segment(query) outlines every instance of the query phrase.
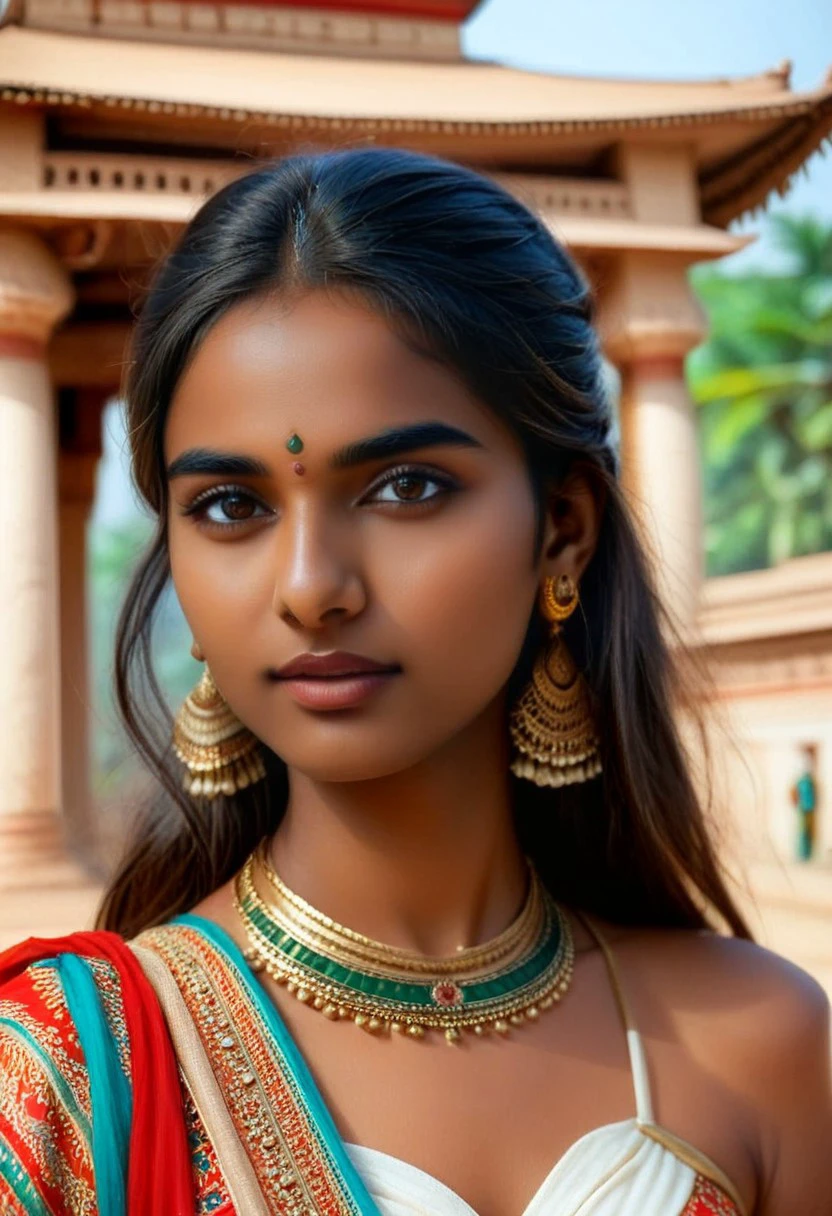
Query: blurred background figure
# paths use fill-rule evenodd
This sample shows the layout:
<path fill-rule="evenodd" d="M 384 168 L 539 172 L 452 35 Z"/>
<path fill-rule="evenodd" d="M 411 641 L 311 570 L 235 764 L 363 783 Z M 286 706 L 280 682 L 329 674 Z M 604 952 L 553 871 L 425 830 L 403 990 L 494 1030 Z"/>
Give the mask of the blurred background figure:
<path fill-rule="evenodd" d="M 798 812 L 797 842 L 796 853 L 799 860 L 804 861 L 808 860 L 813 856 L 815 844 L 815 817 L 817 806 L 817 786 L 815 773 L 817 760 L 817 747 L 813 744 L 804 744 L 800 750 L 801 760 L 799 774 L 792 790 L 793 800 Z"/>
<path fill-rule="evenodd" d="M 645 0 L 572 6 L 544 0 L 256 0 L 15 0 L 0 6 L 0 593 L 5 610 L 0 661 L 0 944 L 90 924 L 98 892 L 147 787 L 140 763 L 117 724 L 111 659 L 122 592 L 152 527 L 130 491 L 119 391 L 132 318 L 154 264 L 202 200 L 257 161 L 301 148 L 370 143 L 405 145 L 462 161 L 494 176 L 540 213 L 574 252 L 595 289 L 610 388 L 618 404 L 622 476 L 657 561 L 662 589 L 691 652 L 708 668 L 715 813 L 749 889 L 741 895 L 762 939 L 832 987 L 832 705 L 832 170 L 820 157 L 832 131 L 832 79 L 823 58 L 832 44 L 832 11 L 807 0 L 788 5 L 702 2 L 686 7 Z M 171 589 L 159 587 L 153 658 L 162 690 L 174 710 L 199 675 Z"/>

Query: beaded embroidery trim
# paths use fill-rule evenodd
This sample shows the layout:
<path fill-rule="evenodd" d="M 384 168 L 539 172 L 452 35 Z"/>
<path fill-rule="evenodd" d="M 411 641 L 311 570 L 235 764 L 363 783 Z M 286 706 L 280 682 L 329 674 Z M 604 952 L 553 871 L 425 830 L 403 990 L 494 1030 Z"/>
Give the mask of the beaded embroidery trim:
<path fill-rule="evenodd" d="M 0 1003 L 0 1211 L 44 1216 L 51 1211 L 96 1212 L 96 1204 L 92 1162 L 89 1084 L 82 1051 L 67 1009 L 60 980 L 52 964 L 35 963 L 4 987 Z"/>
<path fill-rule="evenodd" d="M 233 969 L 200 933 L 185 925 L 162 925 L 142 932 L 134 941 L 159 953 L 175 978 L 201 1038 L 270 1210 L 281 1216 L 358 1216 L 360 1210 L 355 1206 L 326 1145 L 312 1120 L 289 1065 L 283 1061 L 277 1046 Z"/>

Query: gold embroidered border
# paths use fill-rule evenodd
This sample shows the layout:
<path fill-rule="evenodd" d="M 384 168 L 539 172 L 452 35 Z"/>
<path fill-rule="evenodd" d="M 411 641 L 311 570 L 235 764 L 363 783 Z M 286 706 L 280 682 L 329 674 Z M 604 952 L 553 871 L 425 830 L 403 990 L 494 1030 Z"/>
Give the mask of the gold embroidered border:
<path fill-rule="evenodd" d="M 260 1185 L 272 1211 L 283 1216 L 356 1216 L 356 1209 L 306 1111 L 300 1093 L 273 1040 L 253 1004 L 218 951 L 197 932 L 184 925 L 168 925 L 145 930 L 134 942 L 157 951 L 172 971 L 199 1032 L 239 1133 L 247 1148 Z"/>
<path fill-rule="evenodd" d="M 57 1023 L 63 1022 L 68 1029 L 62 1030 L 58 1024 L 50 1024 L 32 1014 L 26 1004 L 12 999 L 0 999 L 0 1017 L 8 1017 L 29 1033 L 43 1051 L 74 1096 L 79 1108 L 89 1121 L 92 1114 L 88 1075 L 75 1028 L 71 1020 L 61 980 L 54 966 L 32 965 L 26 969 L 25 976 L 34 992 L 43 1002 Z"/>
<path fill-rule="evenodd" d="M 25 1149 L 45 1186 L 61 1195 L 66 1202 L 68 1211 L 83 1216 L 97 1213 L 96 1197 L 86 1178 L 93 1176 L 90 1146 L 83 1131 L 62 1100 L 45 1064 L 11 1026 L 3 1024 L 0 1028 L 0 1112 L 12 1134 Z"/>
<path fill-rule="evenodd" d="M 119 974 L 108 960 L 90 957 L 84 960 L 91 967 L 107 1021 L 116 1042 L 121 1067 L 127 1079 L 132 1082 L 132 1060 L 130 1052 L 129 1037 L 124 1012 L 124 1003 Z"/>

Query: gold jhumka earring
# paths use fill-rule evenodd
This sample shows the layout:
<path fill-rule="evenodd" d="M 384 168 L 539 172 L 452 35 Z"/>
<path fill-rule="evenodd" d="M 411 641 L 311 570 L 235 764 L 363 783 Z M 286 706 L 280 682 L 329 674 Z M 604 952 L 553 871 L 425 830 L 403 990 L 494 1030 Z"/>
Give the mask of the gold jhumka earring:
<path fill-rule="evenodd" d="M 510 734 L 515 753 L 510 766 L 511 773 L 541 786 L 560 786 L 587 781 L 601 773 L 599 743 L 592 715 L 588 688 L 561 635 L 562 626 L 579 604 L 578 589 L 569 575 L 562 575 L 557 578 L 546 578 L 541 593 L 541 609 L 552 627 L 549 642 L 536 657 L 531 680 L 512 709 L 510 717 Z"/>
<path fill-rule="evenodd" d="M 231 795 L 265 777 L 265 767 L 258 739 L 235 715 L 221 694 L 206 663 L 202 677 L 186 698 L 174 719 L 173 749 L 186 768 L 183 780 L 184 788 L 193 796 L 210 798 L 220 794 Z M 190 651 L 194 658 L 204 662 L 204 655 L 195 641 Z"/>

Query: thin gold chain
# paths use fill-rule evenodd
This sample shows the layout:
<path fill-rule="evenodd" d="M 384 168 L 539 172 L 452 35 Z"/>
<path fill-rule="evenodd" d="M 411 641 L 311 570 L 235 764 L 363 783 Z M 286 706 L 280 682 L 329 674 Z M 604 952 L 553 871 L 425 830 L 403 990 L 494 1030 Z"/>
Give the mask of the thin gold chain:
<path fill-rule="evenodd" d="M 440 975 L 472 972 L 492 966 L 524 952 L 539 935 L 545 912 L 540 882 L 533 868 L 529 866 L 529 881 L 526 899 L 519 915 L 500 935 L 483 944 L 459 949 L 453 956 L 433 957 L 390 946 L 345 927 L 319 911 L 290 889 L 277 874 L 268 860 L 266 845 L 264 840 L 255 851 L 256 862 L 277 897 L 268 903 L 255 890 L 254 895 L 267 911 L 276 912 L 287 929 L 326 945 L 340 954 L 388 970 Z"/>
<path fill-rule="evenodd" d="M 253 880 L 253 857 L 244 868 L 246 895 L 252 905 L 283 932 L 298 942 L 334 959 L 341 964 L 388 978 L 393 977 L 405 980 L 409 977 L 428 976 L 436 980 L 446 977 L 463 976 L 470 978 L 510 964 L 530 951 L 539 938 L 546 918 L 546 909 L 539 890 L 535 892 L 536 917 L 522 937 L 518 938 L 509 955 L 501 948 L 494 958 L 487 945 L 446 957 L 418 955 L 373 943 L 372 949 L 357 945 L 351 938 L 306 922 L 293 907 L 265 901 L 259 893 Z"/>

